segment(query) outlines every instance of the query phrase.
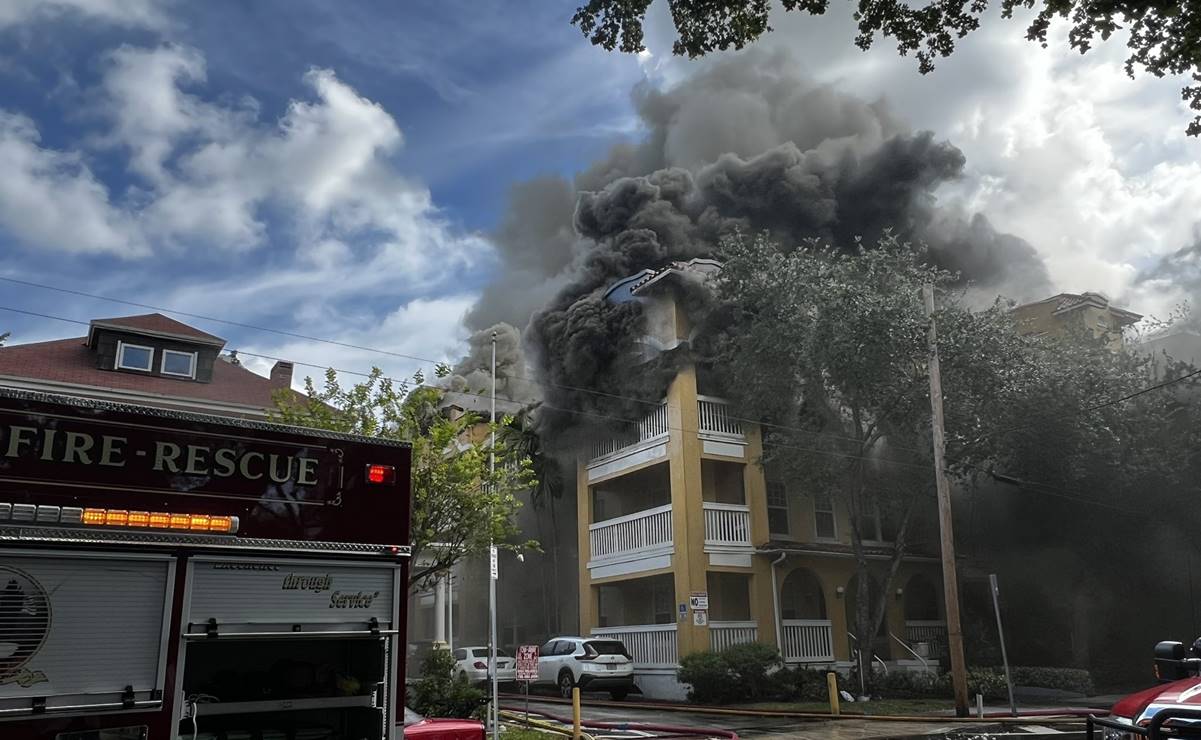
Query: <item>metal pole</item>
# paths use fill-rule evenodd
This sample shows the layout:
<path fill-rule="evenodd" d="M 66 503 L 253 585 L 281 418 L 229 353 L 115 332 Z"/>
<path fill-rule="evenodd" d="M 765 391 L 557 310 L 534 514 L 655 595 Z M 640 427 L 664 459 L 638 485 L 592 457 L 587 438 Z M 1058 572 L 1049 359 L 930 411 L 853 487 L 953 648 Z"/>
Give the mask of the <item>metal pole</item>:
<path fill-rule="evenodd" d="M 497 552 L 495 544 L 490 535 L 489 564 L 489 622 L 490 626 L 489 669 L 491 688 L 491 706 L 490 715 L 493 740 L 499 740 L 498 684 L 497 665 L 497 593 L 496 589 L 498 573 Z M 490 485 L 494 485 L 495 461 L 496 388 L 496 331 L 491 334 L 491 407 L 490 420 L 491 424 L 489 469 L 490 475 Z M 490 531 L 492 523 L 490 518 L 489 523 Z"/>
<path fill-rule="evenodd" d="M 454 580 L 453 571 L 448 571 L 446 576 L 447 580 L 447 599 L 449 605 L 447 611 L 447 637 L 448 649 L 453 650 L 454 638 L 454 617 L 453 613 L 454 599 L 453 594 Z"/>
<path fill-rule="evenodd" d="M 968 716 L 968 694 L 956 572 L 950 487 L 945 468 L 945 440 L 941 380 L 934 309 L 933 285 L 927 284 L 923 288 L 925 311 L 929 321 L 928 333 L 930 389 L 932 416 L 933 449 L 938 505 L 945 606 L 947 620 L 948 640 L 956 713 L 960 717 Z"/>
<path fill-rule="evenodd" d="M 1006 681 L 1007 685 L 1009 702 L 1012 716 L 1017 717 L 1016 705 L 1014 698 L 1013 687 L 1005 642 L 999 605 L 999 590 L 996 574 L 990 574 L 989 578 L 995 615 L 996 619 Z"/>

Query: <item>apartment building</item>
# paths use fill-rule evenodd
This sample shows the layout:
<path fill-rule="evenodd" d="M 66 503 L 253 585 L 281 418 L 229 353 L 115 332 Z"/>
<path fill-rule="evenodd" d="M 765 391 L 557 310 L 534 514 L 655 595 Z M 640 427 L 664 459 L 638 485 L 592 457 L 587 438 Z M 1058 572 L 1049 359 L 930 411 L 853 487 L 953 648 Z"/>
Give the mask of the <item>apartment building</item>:
<path fill-rule="evenodd" d="M 619 637 L 633 653 L 639 686 L 646 695 L 669 698 L 685 693 L 675 677 L 681 655 L 755 641 L 777 646 L 788 663 L 849 669 L 858 640 L 851 634 L 857 587 L 848 513 L 833 497 L 781 480 L 768 481 L 761 466 L 762 436 L 759 427 L 744 420 L 726 400 L 709 394 L 703 375 L 687 355 L 694 330 L 685 309 L 686 297 L 721 267 L 715 261 L 698 259 L 656 271 L 647 270 L 616 283 L 607 293 L 607 300 L 642 302 L 649 332 L 639 340 L 645 357 L 670 351 L 678 371 L 660 404 L 648 407 L 637 429 L 625 435 L 598 434 L 594 449 L 579 461 L 577 481 L 580 633 Z M 938 557 L 914 554 L 905 558 L 888 598 L 885 623 L 870 644 L 875 659 L 894 668 L 934 668 L 945 637 Z M 868 556 L 883 569 L 892 551 L 888 523 L 876 519 Z"/>
<path fill-rule="evenodd" d="M 1013 310 L 1019 329 L 1023 333 L 1063 338 L 1075 333 L 1106 339 L 1116 350 L 1124 346 L 1123 330 L 1141 319 L 1141 315 L 1113 305 L 1104 294 L 1093 292 L 1085 292 L 1081 294 L 1063 293 L 1038 301 L 1017 306 Z"/>

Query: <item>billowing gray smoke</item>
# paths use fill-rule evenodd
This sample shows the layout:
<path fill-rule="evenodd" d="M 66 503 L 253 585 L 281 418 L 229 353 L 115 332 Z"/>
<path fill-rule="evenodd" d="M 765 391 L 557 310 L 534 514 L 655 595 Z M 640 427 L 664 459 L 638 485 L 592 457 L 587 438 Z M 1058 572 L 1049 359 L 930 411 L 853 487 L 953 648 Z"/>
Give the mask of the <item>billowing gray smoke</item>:
<path fill-rule="evenodd" d="M 538 180 L 515 187 L 509 213 L 496 238 L 505 270 L 467 319 L 474 326 L 501 319 L 519 325 L 532 315 L 526 337 L 552 398 L 575 407 L 599 407 L 564 387 L 573 386 L 629 395 L 628 373 L 616 373 L 615 365 L 636 333 L 640 317 L 637 305 L 605 303 L 601 294 L 616 279 L 672 261 L 712 255 L 719 240 L 736 229 L 746 232 L 766 230 L 785 244 L 816 236 L 846 248 L 858 237 L 871 244 L 886 228 L 929 245 L 933 259 L 983 290 L 1018 298 L 1041 297 L 1050 289 L 1044 266 L 1031 246 L 1017 237 L 997 233 L 984 218 L 938 207 L 936 189 L 962 175 L 966 159 L 957 148 L 927 132 L 910 132 L 881 105 L 865 103 L 804 78 L 786 55 L 759 52 L 727 58 L 666 92 L 644 86 L 635 93 L 638 111 L 649 133 L 639 145 L 621 145 L 570 183 L 557 177 Z M 654 372 L 640 375 L 653 387 Z"/>
<path fill-rule="evenodd" d="M 475 406 L 481 409 L 491 390 L 492 334 L 496 335 L 496 390 L 498 398 L 525 404 L 535 401 L 539 396 L 537 385 L 533 381 L 522 350 L 520 332 L 512 325 L 501 322 L 485 329 L 474 332 L 468 341 L 469 353 L 455 365 L 450 376 L 444 384 L 449 391 L 476 397 Z"/>

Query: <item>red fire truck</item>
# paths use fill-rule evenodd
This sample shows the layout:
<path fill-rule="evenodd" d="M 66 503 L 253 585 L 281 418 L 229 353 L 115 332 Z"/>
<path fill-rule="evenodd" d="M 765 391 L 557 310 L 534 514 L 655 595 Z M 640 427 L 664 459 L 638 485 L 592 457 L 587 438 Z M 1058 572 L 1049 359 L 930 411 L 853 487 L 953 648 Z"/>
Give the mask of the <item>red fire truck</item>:
<path fill-rule="evenodd" d="M 403 733 L 404 620 L 410 512 L 410 449 L 404 444 L 314 430 L 0 389 L 0 738 L 18 740 L 396 740 Z"/>

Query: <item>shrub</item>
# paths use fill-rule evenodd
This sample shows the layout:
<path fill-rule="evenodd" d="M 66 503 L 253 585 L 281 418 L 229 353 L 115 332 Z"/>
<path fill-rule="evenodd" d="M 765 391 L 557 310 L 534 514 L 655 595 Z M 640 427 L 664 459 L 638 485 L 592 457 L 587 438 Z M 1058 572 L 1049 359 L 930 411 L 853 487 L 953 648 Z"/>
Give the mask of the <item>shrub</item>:
<path fill-rule="evenodd" d="M 730 678 L 749 701 L 764 701 L 780 695 L 785 682 L 778 681 L 778 675 L 783 667 L 783 659 L 776 648 L 760 643 L 747 643 L 730 646 L 718 654 L 724 663 Z"/>
<path fill-rule="evenodd" d="M 689 684 L 688 701 L 704 704 L 722 704 L 731 701 L 731 683 L 726 664 L 718 654 L 711 652 L 699 652 L 684 656 L 681 660 L 678 675 L 679 682 Z"/>
<path fill-rule="evenodd" d="M 420 714 L 430 717 L 481 718 L 486 700 L 484 692 L 469 685 L 465 680 L 453 676 L 455 661 L 449 650 L 434 650 L 423 660 L 420 679 L 413 688 L 413 709 Z"/>
<path fill-rule="evenodd" d="M 784 668 L 781 656 L 774 647 L 757 643 L 734 645 L 719 653 L 707 652 L 694 653 L 683 658 L 678 676 L 680 682 L 689 685 L 688 700 L 698 703 L 715 704 L 768 700 L 780 698 L 792 698 L 795 679 L 792 672 Z"/>
<path fill-rule="evenodd" d="M 1044 667 L 1014 667 L 1011 671 L 1012 678 L 1015 686 L 1026 686 L 1053 689 L 1089 695 L 1094 692 L 1094 683 L 1089 671 L 1083 669 Z"/>

